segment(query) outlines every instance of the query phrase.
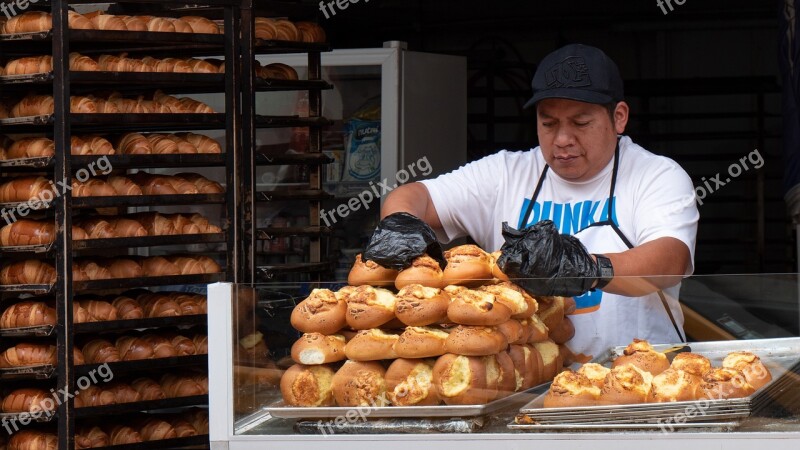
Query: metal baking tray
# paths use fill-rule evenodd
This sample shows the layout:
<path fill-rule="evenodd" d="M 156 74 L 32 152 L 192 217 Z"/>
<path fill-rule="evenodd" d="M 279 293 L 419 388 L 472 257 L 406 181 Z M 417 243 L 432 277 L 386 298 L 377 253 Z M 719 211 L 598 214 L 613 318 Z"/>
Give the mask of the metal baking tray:
<path fill-rule="evenodd" d="M 38 169 L 50 167 L 53 163 L 55 157 L 49 156 L 43 156 L 45 157 L 22 158 L 9 159 L 5 160 L 0 160 L 0 168 L 33 168 Z"/>
<path fill-rule="evenodd" d="M 111 405 L 77 408 L 75 410 L 75 417 L 80 418 L 107 416 L 131 413 L 142 411 L 149 411 L 170 409 L 194 406 L 202 406 L 208 404 L 208 394 L 200 395 L 168 398 L 156 400 L 111 404 Z"/>
<path fill-rule="evenodd" d="M 133 155 L 125 154 L 103 155 L 115 169 L 122 168 L 163 168 L 212 167 L 224 165 L 226 161 L 226 156 L 224 152 L 220 154 L 155 154 Z M 102 155 L 72 155 L 71 160 L 73 167 L 78 166 L 85 167 L 98 159 Z"/>
<path fill-rule="evenodd" d="M 0 422 L 6 424 L 9 422 L 14 423 L 24 421 L 32 420 L 33 422 L 44 423 L 52 421 L 56 415 L 56 411 L 51 411 L 48 413 L 38 412 L 34 415 L 32 412 L 9 413 L 0 413 Z"/>
<path fill-rule="evenodd" d="M 331 84 L 323 80 L 288 80 L 280 79 L 258 78 L 255 81 L 255 88 L 257 92 L 278 91 L 308 90 L 313 89 L 328 90 L 334 88 Z"/>
<path fill-rule="evenodd" d="M 33 326 L 14 328 L 0 329 L 0 337 L 29 337 L 33 336 L 40 337 L 44 337 L 51 336 L 55 330 L 54 325 L 41 325 L 37 326 Z"/>
<path fill-rule="evenodd" d="M 599 431 L 610 430 L 628 430 L 651 431 L 660 431 L 667 432 L 673 429 L 703 429 L 712 432 L 719 432 L 732 431 L 738 427 L 741 422 L 735 421 L 723 421 L 721 422 L 684 423 L 665 425 L 667 424 L 640 423 L 632 424 L 594 424 L 572 425 L 532 424 L 519 424 L 513 423 L 508 425 L 508 428 L 517 430 L 566 431 L 588 431 L 595 430 Z"/>
<path fill-rule="evenodd" d="M 78 334 L 120 332 L 124 331 L 154 328 L 174 327 L 181 328 L 188 328 L 196 326 L 205 326 L 207 323 L 207 314 L 199 314 L 197 315 L 190 315 L 120 320 L 92 322 L 81 323 L 73 325 L 73 331 Z"/>
<path fill-rule="evenodd" d="M 22 202 L 16 202 L 0 203 L 0 207 L 3 211 L 10 210 L 9 214 L 13 212 L 18 211 L 22 208 L 27 208 L 28 210 L 35 211 L 45 210 L 50 208 L 54 202 L 45 202 L 41 200 L 37 199 L 32 199 Z"/>
<path fill-rule="evenodd" d="M 369 418 L 432 418 L 471 417 L 488 415 L 505 409 L 514 408 L 528 401 L 542 389 L 538 386 L 486 404 L 478 405 L 452 405 L 430 406 L 404 406 L 370 407 L 369 412 Z M 350 407 L 289 407 L 281 401 L 262 409 L 275 417 L 293 419 L 333 418 L 343 416 L 354 408 Z"/>
<path fill-rule="evenodd" d="M 226 194 L 178 194 L 174 195 L 142 195 L 120 196 L 94 197 L 72 197 L 72 208 L 88 208 L 130 206 L 145 206 L 156 205 L 160 206 L 175 205 L 218 204 L 225 203 Z"/>
<path fill-rule="evenodd" d="M 311 43 L 296 41 L 272 40 L 267 40 L 256 38 L 254 41 L 255 49 L 254 47 L 255 54 L 269 54 L 290 53 L 313 52 L 326 52 L 332 49 L 331 45 L 327 43 Z"/>
<path fill-rule="evenodd" d="M 0 247 L 0 252 L 5 253 L 47 253 L 51 251 L 55 243 L 51 242 L 50 243 L 33 245 L 19 246 L 4 246 Z"/>
<path fill-rule="evenodd" d="M 773 377 L 772 381 L 747 398 L 737 399 L 721 399 L 666 403 L 653 403 L 630 405 L 598 406 L 560 408 L 543 408 L 545 392 L 523 407 L 515 420 L 516 424 L 529 426 L 531 421 L 536 424 L 579 428 L 583 425 L 602 426 L 636 423 L 649 423 L 657 425 L 669 421 L 673 426 L 676 415 L 681 414 L 686 423 L 700 423 L 752 416 L 754 406 L 768 403 L 778 390 L 787 388 L 788 384 L 800 368 L 800 338 L 784 338 L 741 341 L 727 341 L 691 343 L 691 351 L 708 357 L 717 368 L 729 352 L 741 350 L 750 351 L 758 355 L 769 369 Z M 624 351 L 625 347 L 614 347 L 592 361 L 607 366 Z M 656 350 L 666 350 L 674 345 L 653 345 Z"/>
<path fill-rule="evenodd" d="M 124 238 L 89 239 L 73 241 L 73 250 L 79 250 L 140 247 L 201 244 L 204 243 L 222 243 L 226 242 L 226 233 L 199 233 L 195 234 L 165 235 Z"/>
<path fill-rule="evenodd" d="M 38 379 L 48 379 L 53 377 L 55 373 L 55 367 L 52 365 L 46 364 L 48 365 L 25 366 L 6 368 L 0 368 L 0 379 L 29 379 L 33 378 Z"/>
<path fill-rule="evenodd" d="M 207 284 L 224 281 L 226 277 L 225 271 L 217 273 L 192 275 L 182 275 L 130 278 L 78 281 L 73 283 L 73 287 L 75 291 L 91 290 L 100 290 L 130 288 L 134 288 L 148 286 L 160 286 L 183 285 Z"/>
<path fill-rule="evenodd" d="M 100 113 L 72 113 L 69 115 L 74 134 L 91 131 L 106 133 L 129 131 L 151 131 L 174 130 L 179 129 L 184 131 L 225 129 L 227 116 L 223 113 L 149 113 L 135 114 L 113 113 L 106 114 Z M 9 127 L 6 133 L 10 134 L 19 132 L 36 131 L 45 126 L 49 127 L 53 125 L 56 117 L 52 114 L 16 118 L 0 119 L 0 125 Z"/>
<path fill-rule="evenodd" d="M 31 74 L 11 75 L 6 75 L 0 76 L 0 84 L 39 84 L 52 82 L 54 78 L 54 73 L 52 72 L 44 72 Z"/>
<path fill-rule="evenodd" d="M 53 290 L 55 282 L 52 284 L 33 284 L 11 285 L 0 285 L 0 292 L 28 293 L 31 293 L 39 295 L 50 294 Z"/>
<path fill-rule="evenodd" d="M 323 117 L 310 117 L 288 116 L 271 116 L 257 115 L 255 118 L 255 124 L 257 128 L 274 128 L 293 127 L 316 126 L 324 126 L 329 125 L 333 122 Z"/>

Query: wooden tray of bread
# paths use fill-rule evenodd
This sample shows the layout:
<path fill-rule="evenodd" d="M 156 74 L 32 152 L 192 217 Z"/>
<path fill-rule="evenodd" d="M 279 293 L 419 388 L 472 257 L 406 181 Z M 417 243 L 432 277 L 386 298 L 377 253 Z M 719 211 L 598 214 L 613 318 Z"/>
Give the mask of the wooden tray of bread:
<path fill-rule="evenodd" d="M 632 358 L 644 354 L 630 350 L 638 344 L 612 348 L 576 372 L 565 371 L 553 383 L 557 388 L 539 396 L 522 408 L 510 427 L 517 429 L 569 430 L 582 429 L 665 429 L 719 426 L 735 426 L 740 419 L 751 416 L 780 399 L 785 407 L 787 401 L 800 404 L 798 398 L 787 398 L 785 393 L 797 390 L 800 367 L 800 338 L 691 343 L 690 353 L 666 353 L 683 345 L 653 345 L 647 351 L 648 357 L 656 354 L 669 355 L 673 361 L 644 363 L 639 358 L 635 364 L 649 388 L 636 393 L 642 399 L 634 400 L 634 393 L 619 391 L 618 375 Z M 666 364 L 661 370 L 651 369 L 645 364 Z M 694 381 L 695 371 L 702 366 L 703 376 Z M 747 367 L 737 364 L 742 357 L 748 357 Z M 607 369 L 615 366 L 613 374 Z"/>

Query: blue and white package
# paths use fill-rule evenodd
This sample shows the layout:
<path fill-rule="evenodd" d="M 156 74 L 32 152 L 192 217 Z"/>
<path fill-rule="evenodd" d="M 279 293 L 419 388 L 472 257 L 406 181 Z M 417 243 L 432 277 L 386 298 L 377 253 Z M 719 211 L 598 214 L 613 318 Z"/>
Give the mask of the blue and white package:
<path fill-rule="evenodd" d="M 346 144 L 345 155 L 345 168 L 343 175 L 343 181 L 367 181 L 377 179 L 380 173 L 381 162 L 380 121 L 370 121 L 358 119 L 352 119 L 347 123 L 345 131 Z"/>

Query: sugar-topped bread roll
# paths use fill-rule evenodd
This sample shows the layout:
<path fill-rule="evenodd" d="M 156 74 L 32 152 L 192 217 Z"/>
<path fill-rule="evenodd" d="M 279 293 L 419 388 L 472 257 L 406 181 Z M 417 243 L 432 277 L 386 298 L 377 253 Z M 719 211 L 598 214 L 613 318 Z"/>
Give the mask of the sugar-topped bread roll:
<path fill-rule="evenodd" d="M 602 388 L 606 376 L 610 373 L 610 369 L 596 363 L 586 363 L 581 366 L 577 371 L 578 373 L 587 377 L 593 385 L 599 388 Z"/>
<path fill-rule="evenodd" d="M 355 262 L 348 275 L 348 284 L 353 286 L 368 285 L 382 287 L 389 287 L 394 286 L 395 280 L 399 272 L 398 270 L 385 268 L 372 261 L 362 261 L 362 254 L 357 254 Z"/>
<path fill-rule="evenodd" d="M 772 379 L 771 373 L 758 356 L 750 352 L 742 351 L 730 352 L 724 359 L 722 365 L 725 368 L 731 368 L 741 371 L 747 381 L 753 388 L 757 390 L 771 381 Z"/>
<path fill-rule="evenodd" d="M 635 339 L 632 343 L 627 346 L 622 355 L 616 358 L 612 365 L 614 367 L 627 364 L 631 364 L 654 375 L 657 375 L 670 367 L 670 364 L 665 354 L 655 351 L 646 340 Z"/>
<path fill-rule="evenodd" d="M 341 329 L 347 324 L 345 316 L 347 309 L 347 305 L 343 299 L 338 299 L 336 295 L 331 291 L 327 289 L 314 289 L 308 297 L 297 305 L 292 312 L 290 319 L 291 325 L 296 329 L 305 333 L 313 333 L 315 332 L 327 335 L 334 334 Z"/>
<path fill-rule="evenodd" d="M 451 353 L 470 356 L 482 356 L 495 354 L 508 348 L 508 342 L 505 336 L 496 327 L 467 326 L 459 325 L 451 330 L 445 344 L 448 353 Z"/>
<path fill-rule="evenodd" d="M 291 355 L 293 360 L 298 364 L 311 365 L 317 365 L 330 363 L 340 361 L 345 359 L 345 338 L 341 335 L 334 335 L 326 336 L 319 333 L 306 333 L 294 343 L 291 349 Z"/>
<path fill-rule="evenodd" d="M 394 312 L 396 303 L 396 297 L 391 291 L 381 288 L 376 288 L 366 285 L 362 285 L 353 290 L 349 291 L 345 299 L 347 304 L 347 309 L 345 317 L 348 325 L 353 329 L 360 330 L 375 328 L 380 327 L 395 318 Z"/>
<path fill-rule="evenodd" d="M 496 395 L 496 386 L 493 393 L 487 383 L 487 374 L 486 361 L 481 357 L 446 354 L 437 359 L 433 369 L 433 383 L 444 402 L 450 405 L 484 404 L 492 393 Z"/>
<path fill-rule="evenodd" d="M 346 361 L 342 367 L 335 373 L 332 383 L 334 397 L 338 406 L 367 406 L 376 407 L 387 406 L 389 402 L 387 395 L 387 384 L 385 378 L 386 372 L 381 364 L 375 361 L 365 362 Z"/>
<path fill-rule="evenodd" d="M 280 382 L 281 393 L 286 404 L 290 406 L 315 407 L 334 405 L 333 388 L 334 371 L 328 365 L 317 365 L 307 366 L 298 364 L 289 368 L 283 375 Z"/>
<path fill-rule="evenodd" d="M 700 386 L 702 397 L 710 399 L 721 399 L 742 398 L 750 395 L 755 392 L 755 388 L 751 384 L 747 382 L 743 373 L 737 369 L 727 368 L 715 368 L 704 374 L 702 382 Z"/>
<path fill-rule="evenodd" d="M 488 292 L 462 288 L 454 286 L 448 286 L 445 290 L 451 295 L 452 300 L 448 308 L 448 316 L 449 320 L 455 323 L 464 325 L 487 326 L 491 326 L 498 325 L 510 319 L 511 315 L 511 311 L 508 307 L 497 301 L 495 295 Z"/>
<path fill-rule="evenodd" d="M 424 326 L 443 322 L 447 320 L 447 312 L 450 302 L 450 296 L 443 290 L 436 288 L 426 287 L 419 284 L 411 284 L 403 287 L 398 293 L 396 297 L 395 316 L 406 325 L 413 326 Z"/>
<path fill-rule="evenodd" d="M 439 394 L 433 384 L 433 367 L 436 360 L 430 359 L 409 359 L 401 358 L 394 361 L 386 371 L 387 394 L 390 402 L 396 406 L 430 406 L 440 404 Z"/>
<path fill-rule="evenodd" d="M 379 329 L 360 330 L 352 339 L 347 342 L 344 352 L 348 359 L 355 361 L 371 361 L 389 359 L 393 359 L 397 357 L 394 348 L 395 343 L 399 341 L 399 334 L 389 333 Z"/>
<path fill-rule="evenodd" d="M 613 367 L 605 380 L 599 399 L 600 404 L 635 404 L 648 402 L 652 400 L 652 387 L 653 375 L 649 372 L 643 370 L 631 364 L 626 364 Z"/>
<path fill-rule="evenodd" d="M 700 384 L 694 376 L 682 370 L 678 369 L 670 368 L 661 373 L 653 378 L 652 399 L 656 402 L 665 402 L 692 401 L 699 398 L 700 388 Z"/>
<path fill-rule="evenodd" d="M 517 319 L 526 319 L 538 311 L 538 302 L 519 287 L 510 283 L 507 282 L 498 284 L 483 286 L 478 289 L 495 295 L 496 301 L 508 307 L 512 313 L 512 318 Z"/>
<path fill-rule="evenodd" d="M 448 263 L 443 272 L 443 283 L 446 285 L 458 285 L 479 286 L 484 283 L 488 282 L 492 279 L 491 258 L 488 254 L 477 246 L 468 244 L 455 247 L 443 253 Z"/>
<path fill-rule="evenodd" d="M 395 287 L 400 290 L 405 286 L 411 284 L 419 284 L 430 287 L 441 288 L 445 286 L 443 282 L 443 270 L 436 260 L 427 255 L 423 255 L 415 259 L 409 267 L 401 271 L 395 280 Z"/>
<path fill-rule="evenodd" d="M 566 370 L 557 375 L 553 381 L 550 388 L 544 398 L 544 408 L 595 406 L 601 393 L 601 389 L 594 385 L 589 378 L 582 374 L 571 370 Z"/>
<path fill-rule="evenodd" d="M 438 328 L 430 327 L 412 327 L 408 326 L 404 331 L 394 345 L 394 351 L 398 357 L 414 359 L 421 358 L 437 357 L 446 353 L 446 342 L 448 338 L 448 332 Z"/>

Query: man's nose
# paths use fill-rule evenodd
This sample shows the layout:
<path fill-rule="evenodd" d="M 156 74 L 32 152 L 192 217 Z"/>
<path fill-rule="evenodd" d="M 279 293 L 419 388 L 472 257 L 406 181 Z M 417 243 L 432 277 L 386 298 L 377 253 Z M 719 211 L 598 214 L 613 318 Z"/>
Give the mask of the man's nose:
<path fill-rule="evenodd" d="M 568 127 L 562 126 L 558 127 L 554 141 L 554 145 L 560 148 L 565 148 L 570 146 L 574 144 L 574 136 L 568 128 Z"/>

